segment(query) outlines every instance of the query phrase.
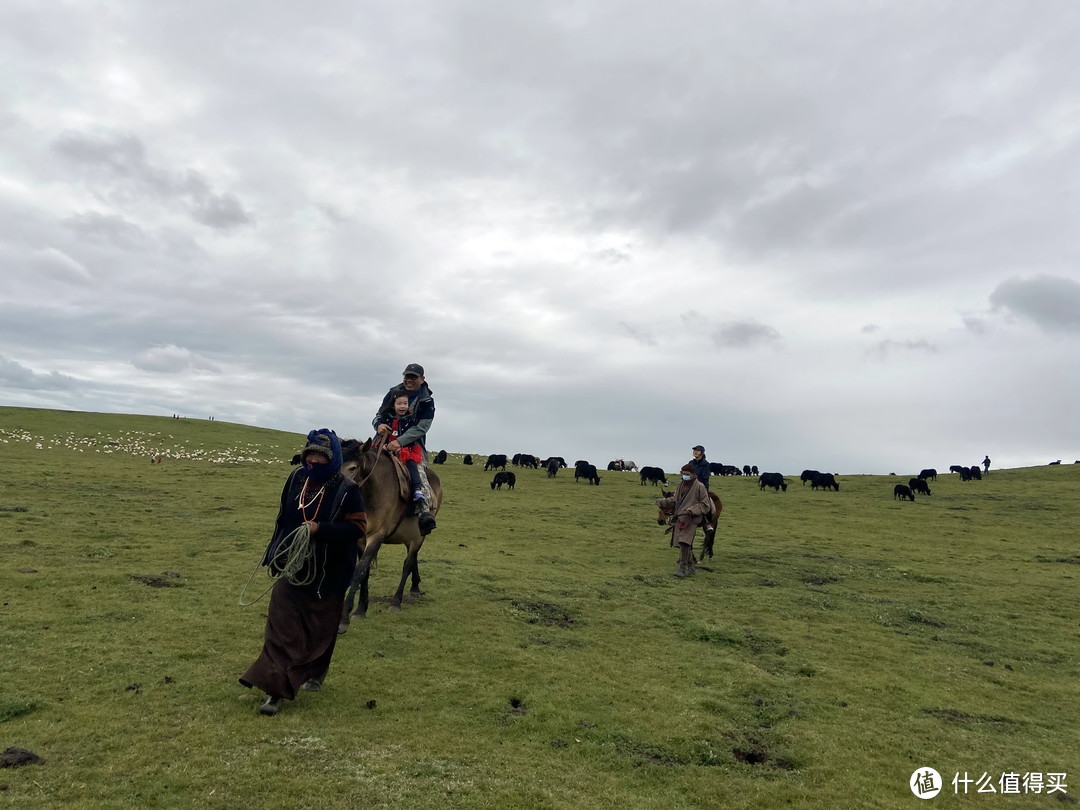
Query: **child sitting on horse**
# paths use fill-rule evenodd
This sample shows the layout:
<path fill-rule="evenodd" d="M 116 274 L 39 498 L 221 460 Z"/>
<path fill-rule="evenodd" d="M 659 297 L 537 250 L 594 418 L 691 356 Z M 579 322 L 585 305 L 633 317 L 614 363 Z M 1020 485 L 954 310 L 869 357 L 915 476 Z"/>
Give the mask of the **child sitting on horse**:
<path fill-rule="evenodd" d="M 376 424 L 385 424 L 391 429 L 387 438 L 389 442 L 397 439 L 418 422 L 416 415 L 408 413 L 409 405 L 408 393 L 403 392 L 394 397 L 392 405 L 392 416 L 380 418 Z M 398 458 L 404 463 L 408 471 L 413 492 L 413 501 L 419 501 L 425 500 L 418 465 L 423 463 L 423 452 L 419 443 L 406 445 L 401 446 L 397 453 Z"/>

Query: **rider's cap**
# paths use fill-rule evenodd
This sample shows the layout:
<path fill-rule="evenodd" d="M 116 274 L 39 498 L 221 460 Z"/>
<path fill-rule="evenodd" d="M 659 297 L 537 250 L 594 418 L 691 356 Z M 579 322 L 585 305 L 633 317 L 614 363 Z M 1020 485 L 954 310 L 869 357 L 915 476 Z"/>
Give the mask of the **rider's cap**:
<path fill-rule="evenodd" d="M 705 452 L 705 447 L 701 445 L 695 445 L 691 450 Z"/>
<path fill-rule="evenodd" d="M 424 370 L 422 365 L 413 363 L 408 365 L 407 365 L 403 372 L 403 376 L 414 375 L 421 377 L 424 377 Z"/>

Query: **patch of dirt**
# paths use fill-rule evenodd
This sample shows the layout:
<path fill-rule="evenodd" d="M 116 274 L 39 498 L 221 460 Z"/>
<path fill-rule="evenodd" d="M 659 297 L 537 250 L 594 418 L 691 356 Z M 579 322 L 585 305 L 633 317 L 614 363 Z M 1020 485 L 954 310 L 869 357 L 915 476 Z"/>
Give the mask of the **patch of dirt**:
<path fill-rule="evenodd" d="M 513 607 L 525 614 L 526 621 L 531 624 L 542 624 L 567 628 L 575 624 L 576 622 L 569 610 L 557 604 L 549 602 L 538 602 L 518 600 L 510 600 Z"/>
<path fill-rule="evenodd" d="M 25 749 L 13 747 L 8 747 L 0 756 L 0 767 L 15 767 L 32 764 L 43 764 L 44 760 L 40 756 L 35 753 Z"/>
<path fill-rule="evenodd" d="M 821 586 L 832 583 L 841 581 L 841 577 L 818 573 L 808 573 L 801 576 L 800 578 L 803 583 L 808 585 Z"/>
<path fill-rule="evenodd" d="M 181 575 L 175 572 L 164 572 L 161 576 L 149 575 L 141 575 L 133 574 L 128 576 L 133 580 L 154 588 L 177 587 L 183 587 L 180 581 Z"/>
<path fill-rule="evenodd" d="M 1022 721 L 1000 716 L 973 714 L 950 708 L 931 707 L 921 709 L 922 712 L 946 721 L 956 723 L 965 723 L 969 722 L 1003 724 L 1022 724 Z"/>

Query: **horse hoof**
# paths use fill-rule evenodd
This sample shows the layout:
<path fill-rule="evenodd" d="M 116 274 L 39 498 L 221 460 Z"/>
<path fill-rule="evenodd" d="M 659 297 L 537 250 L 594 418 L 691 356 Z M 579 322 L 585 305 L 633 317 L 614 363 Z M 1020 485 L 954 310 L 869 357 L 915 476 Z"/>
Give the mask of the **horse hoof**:
<path fill-rule="evenodd" d="M 344 624 L 340 624 L 337 631 L 338 635 L 342 635 L 346 633 L 348 629 L 348 625 Z"/>
<path fill-rule="evenodd" d="M 401 610 L 400 605 L 396 605 L 392 604 L 388 607 L 388 612 L 397 612 Z"/>

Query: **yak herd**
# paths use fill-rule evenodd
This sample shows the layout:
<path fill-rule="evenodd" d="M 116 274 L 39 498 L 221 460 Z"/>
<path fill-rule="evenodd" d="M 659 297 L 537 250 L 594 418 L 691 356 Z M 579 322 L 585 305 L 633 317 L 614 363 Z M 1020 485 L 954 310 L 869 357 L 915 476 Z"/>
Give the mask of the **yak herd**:
<path fill-rule="evenodd" d="M 551 457 L 542 460 L 536 455 L 519 453 L 509 457 L 504 454 L 492 454 L 487 457 L 483 470 L 497 470 L 491 489 L 515 488 L 515 473 L 507 471 L 507 466 L 545 470 L 548 478 L 555 477 L 559 470 L 569 466 L 562 457 Z M 788 481 L 781 473 L 771 472 L 760 473 L 755 465 L 736 466 L 710 462 L 710 473 L 717 476 L 758 476 L 759 490 L 770 488 L 776 492 L 787 491 Z M 929 481 L 937 481 L 937 469 L 927 468 L 904 484 L 897 483 L 892 490 L 894 500 L 914 501 L 916 494 L 931 496 Z M 669 485 L 664 469 L 650 466 L 639 467 L 634 461 L 615 459 L 608 463 L 606 471 L 637 471 L 641 485 L 651 484 L 656 486 Z M 799 475 L 802 485 L 810 484 L 812 490 L 831 490 L 839 493 L 840 487 L 836 474 L 807 469 Z M 978 465 L 950 465 L 950 473 L 957 473 L 962 481 L 979 480 L 989 471 L 989 459 L 984 459 L 985 470 Z M 596 466 L 579 459 L 574 465 L 574 482 L 583 479 L 589 484 L 598 485 L 602 482 Z M 434 456 L 433 463 L 442 465 L 448 458 L 444 449 Z M 470 465 L 474 464 L 472 455 L 464 455 L 463 464 Z"/>

